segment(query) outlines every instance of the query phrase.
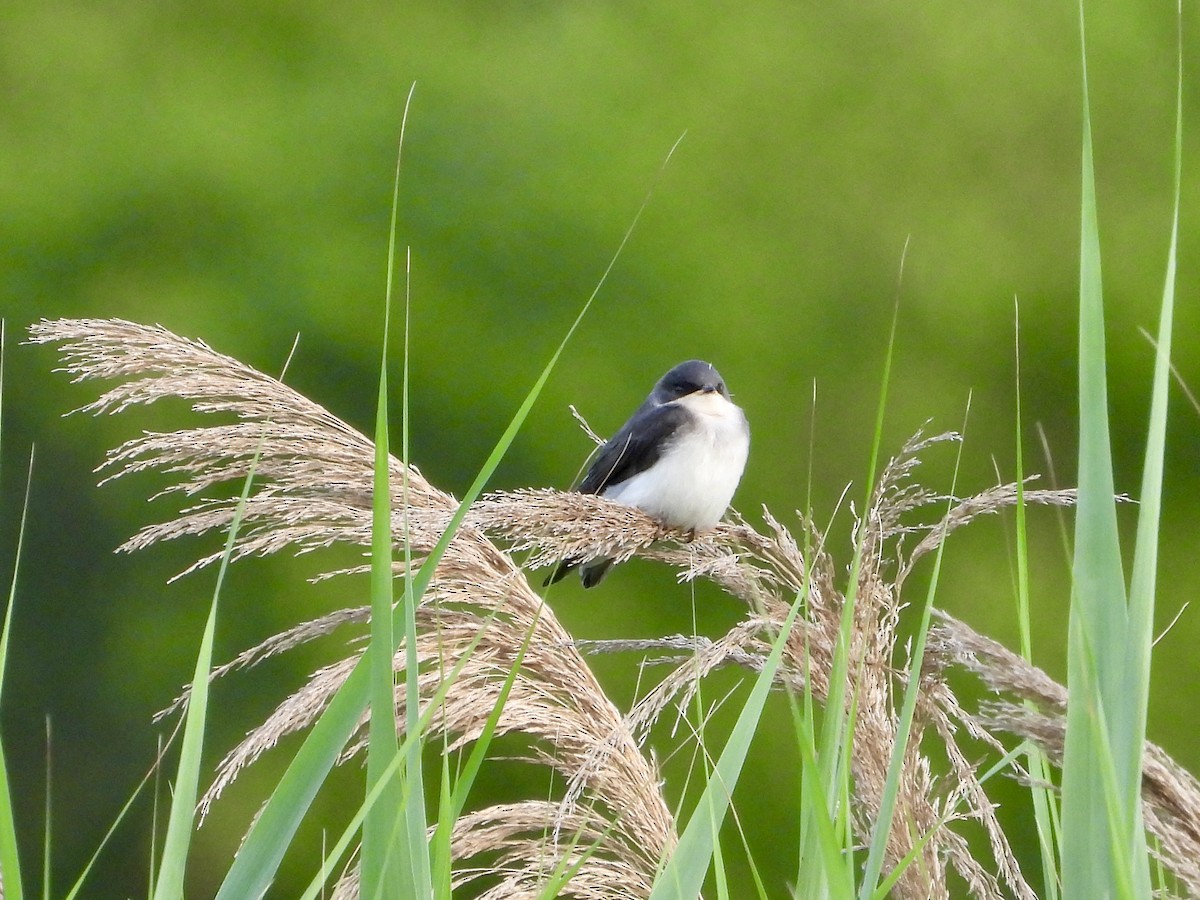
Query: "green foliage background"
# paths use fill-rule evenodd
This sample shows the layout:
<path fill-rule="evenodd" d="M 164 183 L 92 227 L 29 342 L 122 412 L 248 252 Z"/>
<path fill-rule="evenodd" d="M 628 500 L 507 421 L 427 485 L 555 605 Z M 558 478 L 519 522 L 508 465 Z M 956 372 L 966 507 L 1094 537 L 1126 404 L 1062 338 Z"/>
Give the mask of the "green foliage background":
<path fill-rule="evenodd" d="M 894 448 L 928 418 L 936 430 L 958 428 L 972 392 L 962 488 L 974 491 L 1013 473 L 1013 297 L 1021 304 L 1027 468 L 1047 471 L 1031 424 L 1044 426 L 1059 481 L 1070 484 L 1074 470 L 1079 151 L 1079 30 L 1074 3 L 548 3 L 25 3 L 0 12 L 0 312 L 10 329 L 0 505 L 0 577 L 8 578 L 27 445 L 38 444 L 32 511 L 3 720 L 29 871 L 38 871 L 47 716 L 52 724 L 55 888 L 72 881 L 153 756 L 159 728 L 149 721 L 190 674 L 214 574 L 165 582 L 211 544 L 168 547 L 128 559 L 110 551 L 142 524 L 171 515 L 177 500 L 142 501 L 162 485 L 149 478 L 95 488 L 102 452 L 138 430 L 196 422 L 173 407 L 102 421 L 57 416 L 95 396 L 51 374 L 52 353 L 11 345 L 37 317 L 113 316 L 163 324 L 268 371 L 278 371 L 297 331 L 302 339 L 288 381 L 365 431 L 372 422 L 392 174 L 403 99 L 416 81 L 402 180 L 401 241 L 413 249 L 412 457 L 437 486 L 461 493 L 602 272 L 674 140 L 687 132 L 645 215 L 493 486 L 569 485 L 590 446 L 566 411 L 573 401 L 600 433 L 612 433 L 670 364 L 698 355 L 719 366 L 753 424 L 752 458 L 735 504 L 753 520 L 763 502 L 780 516 L 809 503 L 824 522 L 847 481 L 859 498 L 904 241 L 909 239 L 885 448 Z M 1137 490 L 1153 353 L 1137 326 L 1154 327 L 1170 217 L 1176 11 L 1170 3 L 1102 1 L 1088 4 L 1089 53 L 1107 299 L 1118 490 Z M 365 598 L 366 580 L 309 586 L 303 579 L 344 560 L 331 556 L 238 565 L 230 575 L 217 642 L 221 659 L 293 622 Z M 661 568 L 633 562 L 588 595 L 570 585 L 551 600 L 578 637 L 647 636 L 692 630 L 692 595 Z M 1169 437 L 1159 613 L 1163 626 L 1194 593 L 1200 421 L 1177 391 Z M 991 520 L 952 538 L 938 602 L 1011 647 L 1016 635 L 1005 525 Z M 1189 611 L 1159 647 L 1152 687 L 1149 733 L 1195 772 L 1200 769 L 1194 729 L 1200 621 Z M 219 684 L 209 747 L 213 762 L 309 672 L 342 649 L 334 643 Z M 793 835 L 796 755 L 783 730 L 763 729 L 736 799 L 752 842 Z M 1052 675 L 1064 679 L 1068 567 L 1054 513 L 1033 514 L 1035 654 Z M 1199 381 L 1197 143 L 1185 144 L 1176 364 L 1190 384 Z M 198 836 L 191 894 L 210 895 L 281 754 L 232 792 Z M 99 867 L 98 897 L 144 892 L 152 810 L 144 803 Z M 694 595 L 701 632 L 715 637 L 739 615 L 733 602 L 701 585 Z M 637 675 L 632 659 L 603 659 L 596 667 L 620 704 L 629 703 Z M 1197 120 L 1195 22 L 1185 22 L 1185 133 Z M 780 890 L 794 863 L 763 852 L 757 863 Z M 946 488 L 952 450 L 921 469 L 931 487 Z M 335 790 L 318 812 L 341 815 Z M 813 384 L 817 386 L 815 438 L 809 447 Z"/>

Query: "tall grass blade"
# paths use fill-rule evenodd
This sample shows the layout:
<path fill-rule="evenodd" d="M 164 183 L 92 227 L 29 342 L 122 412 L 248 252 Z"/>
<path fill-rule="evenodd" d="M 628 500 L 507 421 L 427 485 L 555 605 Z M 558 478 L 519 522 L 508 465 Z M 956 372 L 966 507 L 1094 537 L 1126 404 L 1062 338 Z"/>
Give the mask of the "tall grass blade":
<path fill-rule="evenodd" d="M 816 754 L 815 725 L 812 716 L 812 690 L 807 671 L 805 677 L 805 705 L 803 710 L 793 709 L 800 751 L 801 809 L 801 824 L 800 853 L 795 896 L 814 899 L 829 896 L 849 898 L 855 896 L 852 858 L 843 853 L 843 837 L 839 836 L 831 810 L 825 804 L 822 777 Z"/>
<path fill-rule="evenodd" d="M 1021 401 L 1019 305 L 1014 300 L 1014 333 L 1016 400 L 1015 420 L 1016 446 L 1015 456 L 1017 501 L 1015 505 L 1017 617 L 1021 656 L 1027 663 L 1033 663 L 1028 550 L 1028 535 L 1026 521 L 1025 478 L 1023 460 L 1023 434 Z M 1058 840 L 1061 830 L 1056 797 L 1051 790 L 1050 764 L 1044 752 L 1037 746 L 1029 743 L 1026 755 L 1026 766 L 1032 783 L 1029 788 L 1033 804 L 1043 879 L 1043 897 L 1047 900 L 1058 900 L 1060 878 L 1057 852 Z M 1036 705 L 1027 699 L 1024 704 L 1032 712 L 1036 712 Z"/>
<path fill-rule="evenodd" d="M 520 670 L 534 633 L 532 625 L 519 648 L 515 659 L 498 694 L 496 702 L 458 776 L 448 800 L 449 808 L 443 816 L 439 818 L 432 843 L 441 855 L 448 879 L 449 874 L 451 838 L 453 826 L 461 814 L 483 763 Z"/>
<path fill-rule="evenodd" d="M 6 758 L 0 741 L 0 870 L 3 874 L 3 884 L 4 896 L 18 900 L 23 897 L 23 890 L 17 841 L 16 822 L 13 807 Z M 0 633 L 0 697 L 2 691 L 15 604 L 18 576 L 28 512 L 34 460 L 34 452 L 31 448 L 26 487 L 17 537 L 17 543 L 3 629 Z M 0 326 L 0 351 L 2 350 L 2 326 Z M 4 353 L 0 352 L 0 372 Z M 2 394 L 2 376 L 0 376 L 0 394 Z"/>
<path fill-rule="evenodd" d="M 1123 793 L 1120 802 L 1130 820 L 1130 833 L 1123 835 L 1136 868 L 1137 886 L 1149 890 L 1149 873 L 1146 869 L 1147 848 L 1141 812 L 1142 757 L 1145 740 L 1154 620 L 1157 559 L 1170 379 L 1170 363 L 1181 195 L 1183 95 L 1182 8 L 1178 6 L 1177 66 L 1173 212 L 1161 306 L 1146 451 L 1140 495 L 1137 533 L 1130 587 L 1126 697 L 1128 729 L 1115 732 L 1122 745 L 1120 749 L 1127 762 L 1119 788 Z"/>
<path fill-rule="evenodd" d="M 1139 754 L 1144 744 L 1146 702 L 1149 680 L 1155 593 L 1158 537 L 1164 462 L 1173 314 L 1174 310 L 1181 194 L 1183 93 L 1182 26 L 1180 22 L 1178 55 L 1174 168 L 1174 201 L 1171 232 L 1161 306 L 1146 457 L 1139 503 L 1139 517 L 1130 593 L 1131 646 L 1135 655 L 1132 673 L 1140 700 L 1137 706 L 1138 729 L 1131 737 Z"/>
<path fill-rule="evenodd" d="M 152 778 L 157 779 L 161 771 L 161 763 L 166 751 L 182 727 L 180 722 L 164 746 L 160 736 L 158 752 L 155 761 L 119 811 L 71 889 L 64 896 L 64 900 L 73 900 L 82 891 L 91 870 L 142 792 Z M 155 839 L 157 816 L 157 791 L 156 789 L 151 830 L 151 852 L 148 894 L 153 895 L 153 888 Z"/>
<path fill-rule="evenodd" d="M 257 459 L 257 455 L 244 482 L 242 492 L 229 529 L 214 588 L 213 595 L 193 675 L 181 741 L 180 759 L 175 782 L 163 851 L 153 896 L 155 900 L 180 900 L 184 895 L 184 880 L 197 803 L 199 776 L 208 703 L 208 691 L 219 599 L 243 513 L 249 497 Z"/>
<path fill-rule="evenodd" d="M 1087 80 L 1083 4 L 1080 0 L 1080 27 L 1083 62 L 1083 130 L 1080 281 L 1080 424 L 1079 485 L 1068 653 L 1068 711 L 1063 770 L 1063 888 L 1066 898 L 1113 896 L 1123 883 L 1131 885 L 1134 896 L 1149 896 L 1149 873 L 1139 806 L 1141 741 L 1144 733 L 1144 697 L 1140 695 L 1132 667 L 1142 651 L 1129 647 L 1136 628 L 1130 622 L 1118 536 L 1108 421 L 1101 267 Z M 1114 841 L 1110 828 L 1118 827 L 1120 838 Z M 1115 790 L 1105 789 L 1113 778 Z"/>
<path fill-rule="evenodd" d="M 826 808 L 843 843 L 848 860 L 853 857 L 853 830 L 848 820 L 851 769 L 856 701 L 852 696 L 847 704 L 846 692 L 849 681 L 849 655 L 862 558 L 862 546 L 868 525 L 864 522 L 858 532 L 833 660 L 817 762 L 822 777 Z M 899 313 L 899 290 L 898 286 L 885 358 L 872 445 L 865 485 L 864 510 L 869 510 L 879 458 Z M 816 808 L 807 802 L 801 805 L 802 833 L 809 839 L 801 844 L 802 858 L 817 859 L 819 828 L 811 820 Z M 899 279 L 903 277 L 908 245 L 907 239 L 901 255 Z"/>
<path fill-rule="evenodd" d="M 419 897 L 414 869 L 417 864 L 404 831 L 405 852 L 399 853 L 394 841 L 402 820 L 407 821 L 404 808 L 406 803 L 400 779 L 390 778 L 383 784 L 383 773 L 393 767 L 398 750 L 395 709 L 395 687 L 392 651 L 396 644 L 392 628 L 392 547 L 389 466 L 387 360 L 388 315 L 386 311 L 376 419 L 370 594 L 371 615 L 370 630 L 370 707 L 366 791 L 381 787 L 363 822 L 361 878 L 362 897 Z M 413 773 L 420 789 L 420 771 Z"/>
<path fill-rule="evenodd" d="M 380 786 L 376 801 L 369 807 L 363 824 L 360 887 L 362 897 L 428 897 L 431 892 L 425 831 L 424 789 L 420 763 L 420 742 L 417 734 L 417 752 L 413 770 L 383 784 L 383 773 L 391 769 L 398 752 L 394 672 L 392 654 L 397 642 L 393 629 L 393 555 L 389 455 L 387 369 L 402 154 L 406 124 L 415 84 L 409 90 L 403 114 L 395 168 L 388 245 L 383 334 L 376 419 L 370 586 L 371 624 L 370 635 L 371 661 L 370 711 L 367 758 L 367 793 Z M 408 644 L 410 683 L 416 675 L 414 641 Z M 406 628 L 413 615 L 407 589 L 402 613 Z M 397 836 L 404 850 L 398 853 Z"/>
<path fill-rule="evenodd" d="M 46 750 L 44 804 L 43 864 L 42 881 L 44 900 L 50 900 L 52 893 L 52 836 L 53 830 L 52 797 L 53 771 L 52 765 L 53 755 L 52 724 L 48 713 L 45 720 Z"/>
<path fill-rule="evenodd" d="M 331 849 L 324 854 L 321 868 L 303 896 L 304 900 L 314 900 L 321 894 L 336 863 L 348 849 L 353 836 L 357 833 L 370 809 L 374 806 L 389 782 L 396 778 L 405 759 L 410 745 L 417 742 L 419 736 L 423 734 L 465 666 L 470 655 L 482 637 L 482 631 L 470 644 L 455 668 L 443 679 L 430 702 L 410 733 L 406 733 L 391 764 L 381 774 L 380 779 L 366 794 L 363 802 Z"/>

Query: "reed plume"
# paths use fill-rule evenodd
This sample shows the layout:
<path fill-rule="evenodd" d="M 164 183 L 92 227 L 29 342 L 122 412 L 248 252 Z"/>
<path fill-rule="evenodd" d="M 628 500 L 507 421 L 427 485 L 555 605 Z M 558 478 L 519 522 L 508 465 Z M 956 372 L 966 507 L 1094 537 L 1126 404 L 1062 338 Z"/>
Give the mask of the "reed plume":
<path fill-rule="evenodd" d="M 498 730 L 527 736 L 527 762 L 556 771 L 566 786 L 561 794 L 465 812 L 454 827 L 455 884 L 488 898 L 537 896 L 555 869 L 579 866 L 559 895 L 586 898 L 646 897 L 662 861 L 676 845 L 675 823 L 662 796 L 658 769 L 643 747 L 650 726 L 669 708 L 686 703 L 703 677 L 720 666 L 760 669 L 798 593 L 807 592 L 804 614 L 788 637 L 777 684 L 827 700 L 846 595 L 828 538 L 803 517 L 799 539 L 765 508 L 761 531 L 739 516 L 695 537 L 667 529 L 638 511 L 595 496 L 531 490 L 487 495 L 470 510 L 417 610 L 420 695 L 426 703 L 454 665 L 463 669 L 432 720 L 431 732 L 456 749 L 477 740 L 520 647 L 532 637 Z M 234 557 L 370 543 L 373 446 L 367 438 L 277 380 L 167 330 L 114 320 L 58 320 L 32 326 L 33 342 L 61 344 L 63 368 L 76 379 L 123 378 L 84 410 L 106 414 L 171 396 L 183 398 L 198 412 L 232 416 L 233 422 L 134 438 L 110 453 L 102 468 L 109 478 L 155 468 L 176 478 L 170 490 L 193 498 L 214 484 L 246 477 L 256 452 L 261 452 Z M 1005 753 L 1004 737 L 1029 740 L 1060 761 L 1066 690 L 1019 657 L 940 612 L 929 633 L 915 730 L 909 741 L 887 854 L 890 866 L 914 856 L 893 890 L 896 897 L 949 897 L 952 870 L 976 897 L 1034 897 L 979 778 L 978 746 Z M 929 516 L 934 501 L 950 501 L 914 482 L 921 452 L 956 435 L 917 436 L 885 466 L 868 507 L 857 518 L 853 540 L 858 557 L 846 693 L 858 709 L 852 747 L 853 826 L 866 843 L 879 816 L 885 775 L 898 730 L 897 706 L 906 683 L 905 649 L 896 637 L 904 583 L 912 568 L 954 530 L 1017 502 L 1016 485 L 1002 485 L 950 504 L 943 516 Z M 512 555 L 528 552 L 527 568 L 564 559 L 649 557 L 677 568 L 681 580 L 706 577 L 745 605 L 743 620 L 718 639 L 672 635 L 651 641 L 575 642 L 532 588 Z M 1200 787 L 1158 748 L 1149 747 L 1144 781 L 1145 818 L 1165 865 L 1195 894 L 1200 894 Z M 287 734 L 310 726 L 358 659 L 353 656 L 317 672 L 225 758 L 201 806 L 206 810 L 234 778 Z M 459 503 L 427 482 L 416 468 L 392 459 L 394 535 L 406 535 L 417 561 L 433 548 Z M 586 663 L 583 652 L 632 651 L 668 665 L 668 673 L 625 717 L 607 698 Z M 199 500 L 170 521 L 144 527 L 122 547 L 128 551 L 180 536 L 225 530 L 233 519 L 236 500 Z M 369 617 L 364 608 L 334 611 L 251 648 L 219 671 L 245 666 Z M 954 671 L 975 676 L 997 696 L 972 711 L 961 706 L 946 677 Z M 1024 490 L 1028 503 L 1071 504 L 1073 492 Z M 967 832 L 981 825 L 991 852 L 986 864 L 968 847 Z M 357 897 L 357 875 L 351 869 L 336 886 L 336 897 Z M 365 720 L 344 756 L 353 758 L 365 745 Z M 403 647 L 393 661 L 399 673 L 406 662 Z"/>

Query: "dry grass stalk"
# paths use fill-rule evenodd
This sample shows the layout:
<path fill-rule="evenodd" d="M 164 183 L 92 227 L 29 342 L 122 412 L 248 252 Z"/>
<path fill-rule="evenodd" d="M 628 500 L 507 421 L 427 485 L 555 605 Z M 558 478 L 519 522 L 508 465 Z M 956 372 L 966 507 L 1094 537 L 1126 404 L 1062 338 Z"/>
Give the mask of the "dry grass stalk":
<path fill-rule="evenodd" d="M 805 614 L 789 638 L 779 683 L 799 691 L 807 678 L 817 699 L 825 701 L 845 597 L 822 534 L 805 520 L 804 547 L 766 509 L 761 533 L 738 517 L 690 540 L 635 511 L 597 497 L 542 490 L 491 495 L 476 504 L 419 610 L 422 697 L 428 695 L 478 632 L 485 634 L 435 723 L 458 746 L 477 737 L 518 646 L 531 629 L 535 636 L 500 729 L 532 736 L 530 758 L 565 775 L 570 787 L 560 801 L 532 801 L 470 812 L 454 828 L 457 885 L 473 883 L 487 897 L 534 896 L 550 872 L 596 842 L 601 849 L 586 860 L 563 895 L 583 897 L 647 896 L 657 862 L 674 845 L 674 825 L 658 791 L 656 770 L 638 750 L 638 741 L 667 708 L 686 704 L 700 677 L 723 665 L 759 668 L 797 592 L 807 590 Z M 264 452 L 238 556 L 369 542 L 372 445 L 366 438 L 279 383 L 199 344 L 158 329 L 111 321 L 59 321 L 34 326 L 35 342 L 65 342 L 66 369 L 78 378 L 121 377 L 137 379 L 109 391 L 86 410 L 115 411 L 170 395 L 187 398 L 198 411 L 233 413 L 237 423 L 134 439 L 109 456 L 118 474 L 159 467 L 180 476 L 176 489 L 191 495 L 221 481 L 243 477 L 261 440 Z M 926 833 L 931 837 L 894 890 L 899 897 L 948 897 L 952 868 L 976 897 L 1032 896 L 961 739 L 1001 750 L 1000 733 L 1031 739 L 1056 760 L 1061 752 L 1063 688 L 1018 657 L 949 617 L 940 616 L 930 632 L 916 727 L 908 751 L 887 857 L 895 865 Z M 917 486 L 910 477 L 923 449 L 956 436 L 915 437 L 889 463 L 855 531 L 860 548 L 848 693 L 858 708 L 853 740 L 854 825 L 865 841 L 878 815 L 887 761 L 897 734 L 896 706 L 904 684 L 904 651 L 895 637 L 903 583 L 916 561 L 936 549 L 949 531 L 1016 502 L 1015 485 L 1000 486 L 952 504 L 949 513 L 931 525 L 908 525 L 913 513 L 943 498 Z M 680 569 L 680 579 L 707 577 L 747 605 L 746 618 L 718 640 L 671 637 L 619 647 L 666 655 L 675 667 L 624 720 L 603 695 L 572 640 L 531 590 L 509 554 L 526 550 L 534 568 L 568 557 L 656 558 Z M 1195 893 L 1200 894 L 1200 786 L 1156 748 L 1149 747 L 1146 760 L 1145 818 L 1166 864 Z M 319 672 L 227 758 L 205 802 L 282 736 L 313 722 L 347 672 L 353 658 Z M 457 503 L 409 468 L 408 524 L 415 553 L 427 553 Z M 191 507 L 172 522 L 143 529 L 126 547 L 222 528 L 230 522 L 232 502 L 214 501 Z M 346 610 L 306 623 L 243 654 L 229 666 L 244 665 L 327 633 L 343 621 L 365 622 L 367 610 Z M 972 672 L 1003 698 L 971 713 L 960 706 L 944 676 L 953 669 Z M 981 824 L 991 845 L 992 865 L 974 859 L 959 825 Z M 1025 490 L 1027 503 L 1070 504 L 1072 492 Z M 403 525 L 402 465 L 392 460 L 397 530 Z M 357 896 L 352 872 L 338 887 L 338 897 Z M 511 553 L 502 553 L 485 535 L 508 540 Z M 917 536 L 911 553 L 902 552 L 908 536 Z M 1016 701 L 1034 701 L 1033 713 Z"/>

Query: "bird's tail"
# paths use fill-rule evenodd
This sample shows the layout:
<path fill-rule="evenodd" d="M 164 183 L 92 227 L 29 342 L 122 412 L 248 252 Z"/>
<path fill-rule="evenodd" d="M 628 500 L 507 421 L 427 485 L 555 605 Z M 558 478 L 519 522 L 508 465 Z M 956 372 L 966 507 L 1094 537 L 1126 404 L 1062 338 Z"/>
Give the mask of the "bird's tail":
<path fill-rule="evenodd" d="M 543 582 L 543 587 L 547 587 L 560 581 L 571 571 L 579 565 L 579 560 L 566 559 L 559 562 L 553 570 Z"/>
<path fill-rule="evenodd" d="M 605 576 L 613 564 L 613 560 L 606 558 L 595 559 L 585 563 L 579 558 L 561 560 L 543 583 L 543 587 L 547 587 L 559 581 L 575 568 L 580 567 L 581 582 L 584 588 L 591 588 L 598 584 Z"/>

